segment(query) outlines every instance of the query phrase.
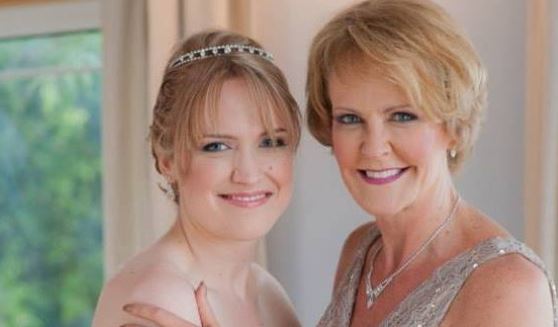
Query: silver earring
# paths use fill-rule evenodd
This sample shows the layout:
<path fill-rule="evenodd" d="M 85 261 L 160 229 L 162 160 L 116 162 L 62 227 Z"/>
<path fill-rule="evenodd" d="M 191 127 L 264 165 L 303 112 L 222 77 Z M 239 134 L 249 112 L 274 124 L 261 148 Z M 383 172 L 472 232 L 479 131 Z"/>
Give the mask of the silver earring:
<path fill-rule="evenodd" d="M 158 185 L 165 195 L 170 201 L 175 202 L 176 200 L 176 195 L 174 190 L 171 184 L 167 178 L 164 178 L 163 181 L 159 182 Z"/>
<path fill-rule="evenodd" d="M 449 155 L 451 159 L 455 159 L 457 155 L 457 150 L 454 148 L 453 148 L 449 150 Z"/>

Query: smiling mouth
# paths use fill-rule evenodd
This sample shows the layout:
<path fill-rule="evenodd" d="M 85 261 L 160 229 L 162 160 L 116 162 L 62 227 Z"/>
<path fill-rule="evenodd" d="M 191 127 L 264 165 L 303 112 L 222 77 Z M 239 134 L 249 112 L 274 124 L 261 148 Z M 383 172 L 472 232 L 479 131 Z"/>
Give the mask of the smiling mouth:
<path fill-rule="evenodd" d="M 404 168 L 397 168 L 381 170 L 358 170 L 359 175 L 363 178 L 365 182 L 369 184 L 380 185 L 387 184 L 392 182 L 400 178 L 410 167 Z"/>
<path fill-rule="evenodd" d="M 253 208 L 258 207 L 266 203 L 273 194 L 272 192 L 264 191 L 259 191 L 261 192 L 241 193 L 219 194 L 219 197 L 226 201 L 228 203 L 235 206 L 243 208 Z"/>

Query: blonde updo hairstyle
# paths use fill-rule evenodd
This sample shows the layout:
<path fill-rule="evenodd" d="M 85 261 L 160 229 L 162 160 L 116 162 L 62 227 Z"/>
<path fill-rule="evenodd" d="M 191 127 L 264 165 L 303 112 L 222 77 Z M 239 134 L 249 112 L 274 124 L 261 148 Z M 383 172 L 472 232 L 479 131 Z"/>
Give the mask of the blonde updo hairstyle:
<path fill-rule="evenodd" d="M 198 146 L 203 136 L 216 120 L 221 88 L 227 80 L 239 78 L 245 82 L 252 99 L 260 110 L 260 116 L 267 133 L 273 136 L 274 126 L 273 117 L 279 119 L 287 130 L 288 144 L 295 150 L 300 140 L 300 115 L 298 107 L 289 90 L 286 79 L 278 67 L 264 57 L 249 53 L 235 52 L 220 56 L 208 57 L 175 67 L 169 65 L 182 55 L 192 51 L 215 46 L 231 44 L 262 48 L 260 44 L 249 38 L 232 32 L 222 31 L 207 31 L 193 35 L 178 45 L 168 62 L 153 112 L 153 120 L 150 130 L 151 147 L 157 171 L 162 174 L 160 162 L 163 158 L 172 158 L 182 172 L 187 169 L 189 153 Z M 172 181 L 171 186 L 175 195 L 174 201 L 178 204 L 178 186 L 176 181 Z"/>
<path fill-rule="evenodd" d="M 448 134 L 455 142 L 452 148 L 456 150 L 456 156 L 448 156 L 449 171 L 455 172 L 470 153 L 478 135 L 486 101 L 486 72 L 472 45 L 443 9 L 428 0 L 369 0 L 357 4 L 340 13 L 324 26 L 315 37 L 310 50 L 309 65 L 306 89 L 308 97 L 307 106 L 307 120 L 311 134 L 323 145 L 331 146 L 332 109 L 328 91 L 328 81 L 332 73 L 341 73 L 347 70 L 369 71 L 374 70 L 399 86 L 414 107 L 422 110 L 431 119 L 443 124 Z"/>

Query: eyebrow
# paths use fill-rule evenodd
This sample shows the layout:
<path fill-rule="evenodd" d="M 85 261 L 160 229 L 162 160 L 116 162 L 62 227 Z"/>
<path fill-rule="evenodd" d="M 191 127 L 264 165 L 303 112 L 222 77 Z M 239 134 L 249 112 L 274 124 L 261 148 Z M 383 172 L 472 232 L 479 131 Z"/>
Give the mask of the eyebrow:
<path fill-rule="evenodd" d="M 209 138 L 228 139 L 236 139 L 236 137 L 232 135 L 226 134 L 204 134 L 203 137 L 205 138 Z M 285 133 L 288 131 L 284 128 L 277 128 L 273 130 L 273 132 L 278 134 L 281 133 Z M 265 131 L 258 136 L 260 137 L 268 135 L 268 133 L 269 132 Z"/>
<path fill-rule="evenodd" d="M 407 108 L 411 109 L 414 107 L 410 104 L 403 104 L 401 105 L 397 105 L 388 107 L 384 109 L 384 112 L 389 112 L 401 109 Z"/>
<path fill-rule="evenodd" d="M 413 108 L 411 104 L 400 104 L 402 105 L 397 105 L 389 106 L 385 108 L 382 109 L 383 112 L 387 112 L 394 111 L 399 109 L 408 108 Z M 347 107 L 339 106 L 338 107 L 334 107 L 333 110 L 343 110 L 357 113 L 360 111 L 357 109 Z"/>

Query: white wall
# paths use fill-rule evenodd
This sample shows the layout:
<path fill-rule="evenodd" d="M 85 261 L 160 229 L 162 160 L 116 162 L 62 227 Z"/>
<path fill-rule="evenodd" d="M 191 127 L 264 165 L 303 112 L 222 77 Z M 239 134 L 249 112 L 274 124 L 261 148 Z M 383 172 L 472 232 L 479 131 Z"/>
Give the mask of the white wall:
<path fill-rule="evenodd" d="M 523 239 L 523 200 L 524 120 L 526 53 L 526 2 L 522 0 L 472 0 L 466 1 L 438 0 L 460 23 L 469 35 L 488 69 L 489 77 L 489 94 L 486 120 L 481 132 L 480 138 L 472 158 L 467 162 L 464 170 L 457 178 L 457 185 L 466 199 L 476 205 L 504 226 L 517 238 Z"/>
<path fill-rule="evenodd" d="M 521 240 L 523 231 L 522 208 L 524 70 L 525 6 L 523 0 L 438 0 L 465 27 L 489 70 L 489 105 L 487 119 L 474 155 L 458 178 L 458 186 L 464 198 L 495 218 Z M 283 284 L 293 300 L 304 326 L 314 326 L 329 301 L 335 266 L 343 240 L 352 229 L 370 218 L 354 204 L 341 182 L 335 163 L 327 148 L 321 146 L 305 132 L 298 157 L 295 195 L 289 210 L 268 237 L 268 260 L 270 270 Z M 256 37 L 275 54 L 279 65 L 286 71 L 292 89 L 303 109 L 305 104 L 304 91 L 307 54 L 311 38 L 333 13 L 355 1 L 345 0 L 285 0 L 281 1 L 259 0 L 254 8 Z"/>

